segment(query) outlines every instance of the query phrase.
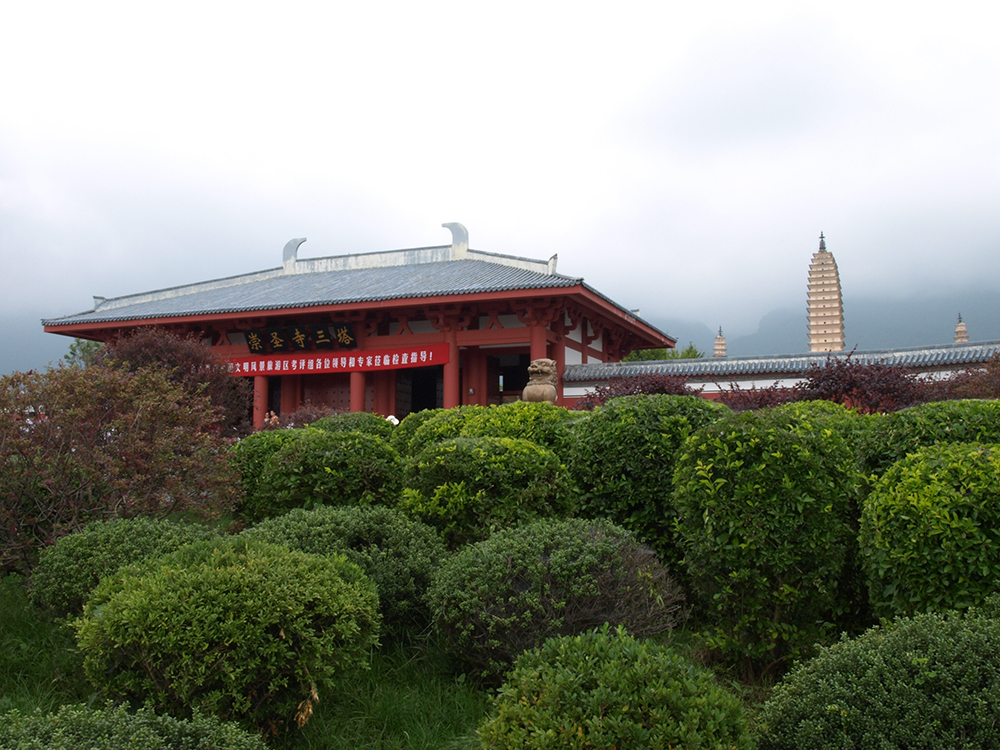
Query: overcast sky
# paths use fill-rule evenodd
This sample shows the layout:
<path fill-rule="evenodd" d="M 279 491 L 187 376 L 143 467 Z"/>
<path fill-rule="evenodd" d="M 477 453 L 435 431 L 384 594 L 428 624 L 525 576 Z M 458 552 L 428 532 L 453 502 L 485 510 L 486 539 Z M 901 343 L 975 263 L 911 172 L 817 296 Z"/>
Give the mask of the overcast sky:
<path fill-rule="evenodd" d="M 463 222 L 474 249 L 545 259 L 558 252 L 560 273 L 583 277 L 598 290 L 649 319 L 691 319 L 734 335 L 752 333 L 769 309 L 805 305 L 807 269 L 822 230 L 839 265 L 845 294 L 908 299 L 968 289 L 1000 291 L 1000 46 L 993 4 L 823 3 L 521 3 L 225 3 L 4 2 L 0 15 L 0 252 L 7 278 L 0 304 L 6 330 L 24 325 L 29 341 L 46 338 L 37 319 L 89 310 L 93 295 L 110 297 L 276 267 L 287 239 L 305 236 L 300 258 L 450 243 L 442 222 Z"/>

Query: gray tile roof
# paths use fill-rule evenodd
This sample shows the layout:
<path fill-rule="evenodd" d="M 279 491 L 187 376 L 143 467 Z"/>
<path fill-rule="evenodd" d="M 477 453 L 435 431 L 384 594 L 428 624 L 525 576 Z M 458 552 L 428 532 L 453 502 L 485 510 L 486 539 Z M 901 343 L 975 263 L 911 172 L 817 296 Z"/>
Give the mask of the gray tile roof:
<path fill-rule="evenodd" d="M 94 310 L 42 321 L 47 326 L 135 320 L 149 318 L 277 310 L 289 308 L 502 291 L 562 288 L 584 285 L 582 279 L 541 271 L 547 265 L 543 262 L 473 251 L 464 259 L 405 262 L 406 255 L 436 251 L 439 256 L 449 248 L 425 248 L 414 251 L 394 251 L 379 255 L 394 262 L 365 266 L 366 255 L 299 261 L 297 269 L 291 272 L 281 268 L 147 293 L 97 301 Z M 362 267 L 345 267 L 344 259 Z"/>
<path fill-rule="evenodd" d="M 711 358 L 622 363 L 602 363 L 567 365 L 564 377 L 565 382 L 596 382 L 621 377 L 632 377 L 650 374 L 678 375 L 703 380 L 727 379 L 737 376 L 801 376 L 814 366 L 824 364 L 828 357 L 839 358 L 850 356 L 853 362 L 868 363 L 876 362 L 916 369 L 962 367 L 986 362 L 1000 355 L 1000 341 L 967 343 L 880 351 L 823 353 L 736 358 Z"/>

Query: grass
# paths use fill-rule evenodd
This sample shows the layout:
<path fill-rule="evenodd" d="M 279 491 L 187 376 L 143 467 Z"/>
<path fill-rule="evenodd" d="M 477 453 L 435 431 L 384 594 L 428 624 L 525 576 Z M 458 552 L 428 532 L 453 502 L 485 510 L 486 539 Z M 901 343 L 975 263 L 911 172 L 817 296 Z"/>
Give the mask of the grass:
<path fill-rule="evenodd" d="M 418 645 L 392 643 L 373 653 L 370 670 L 344 677 L 320 701 L 313 716 L 301 731 L 294 731 L 273 746 L 282 750 L 472 750 L 480 747 L 475 731 L 489 710 L 488 691 L 455 675 L 440 655 Z M 67 703 L 87 702 L 92 691 L 85 680 L 71 630 L 40 615 L 29 602 L 21 577 L 12 575 L 0 581 L 0 715 L 10 710 L 50 712 Z M 741 683 L 734 675 L 718 670 L 719 680 L 742 697 L 752 725 L 770 686 Z M 697 661 L 703 661 L 700 643 L 692 631 L 682 625 L 662 640 Z"/>
<path fill-rule="evenodd" d="M 486 692 L 443 671 L 434 654 L 410 647 L 391 645 L 374 656 L 370 671 L 345 679 L 337 685 L 331 698 L 319 705 L 313 717 L 301 732 L 301 740 L 294 743 L 295 748 L 340 750 L 424 748 L 438 750 L 462 750 L 480 747 L 474 731 L 486 714 L 488 701 Z"/>
<path fill-rule="evenodd" d="M 480 747 L 475 732 L 488 710 L 488 693 L 446 671 L 436 655 L 418 647 L 392 644 L 373 654 L 371 670 L 341 679 L 329 696 L 323 696 L 312 718 L 300 732 L 292 732 L 280 746 L 285 750 L 418 750 L 469 750 Z M 15 708 L 24 713 L 38 709 L 48 713 L 67 703 L 87 702 L 92 690 L 85 680 L 71 629 L 43 618 L 30 604 L 21 578 L 12 574 L 0 581 L 0 715 Z"/>
<path fill-rule="evenodd" d="M 82 672 L 81 659 L 76 651 L 74 638 L 68 627 L 57 624 L 39 616 L 29 602 L 22 578 L 15 574 L 0 579 L 0 682 L 0 714 L 15 708 L 23 712 L 38 709 L 50 711 L 65 703 L 85 700 L 89 691 Z"/>

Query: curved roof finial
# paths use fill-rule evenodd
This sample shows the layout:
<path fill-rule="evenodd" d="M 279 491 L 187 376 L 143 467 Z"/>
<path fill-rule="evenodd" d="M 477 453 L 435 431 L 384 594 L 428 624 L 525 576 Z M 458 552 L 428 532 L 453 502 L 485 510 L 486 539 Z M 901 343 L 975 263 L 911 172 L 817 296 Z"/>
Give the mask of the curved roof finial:
<path fill-rule="evenodd" d="M 821 230 L 819 248 L 820 251 L 824 251 L 826 250 L 826 246 L 825 241 L 824 234 Z"/>

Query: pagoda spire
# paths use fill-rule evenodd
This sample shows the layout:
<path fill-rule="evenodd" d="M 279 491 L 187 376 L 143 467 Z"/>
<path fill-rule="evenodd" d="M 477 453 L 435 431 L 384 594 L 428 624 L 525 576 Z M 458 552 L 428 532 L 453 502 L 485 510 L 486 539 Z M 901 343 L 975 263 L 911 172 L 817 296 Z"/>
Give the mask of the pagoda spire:
<path fill-rule="evenodd" d="M 722 358 L 728 357 L 727 356 L 726 342 L 721 325 L 714 343 L 714 350 L 713 357 Z"/>
<path fill-rule="evenodd" d="M 958 321 L 955 328 L 954 339 L 954 343 L 958 344 L 961 343 L 968 343 L 969 340 L 967 326 L 963 321 L 960 312 L 958 315 Z"/>
<path fill-rule="evenodd" d="M 813 254 L 809 270 L 807 305 L 810 352 L 831 352 L 844 350 L 844 334 L 842 292 L 837 264 L 832 254 L 826 250 L 825 235 L 821 232 L 819 242 L 819 250 Z"/>

